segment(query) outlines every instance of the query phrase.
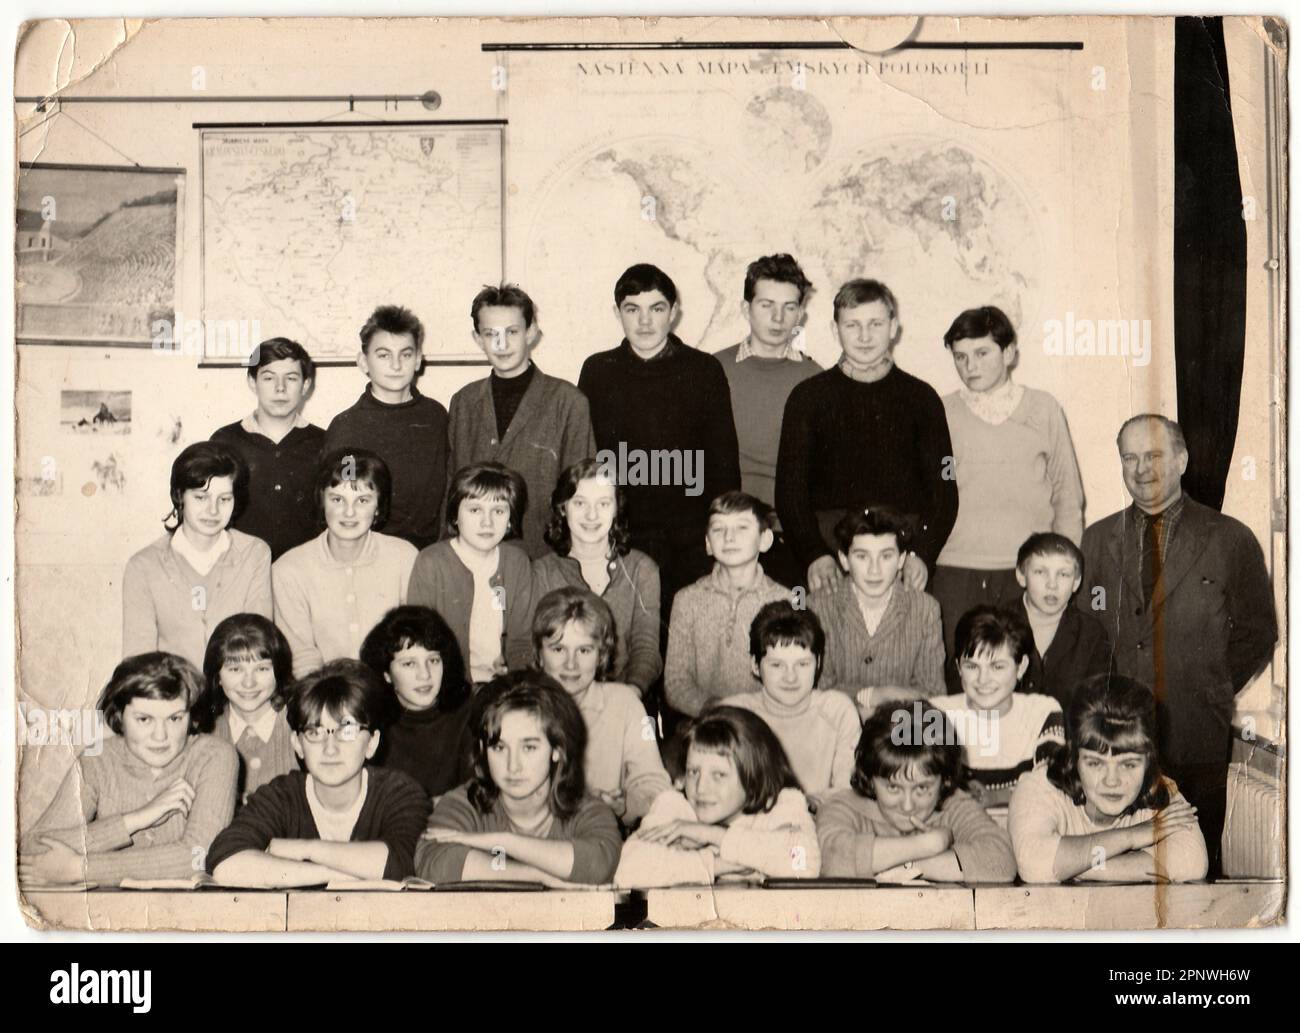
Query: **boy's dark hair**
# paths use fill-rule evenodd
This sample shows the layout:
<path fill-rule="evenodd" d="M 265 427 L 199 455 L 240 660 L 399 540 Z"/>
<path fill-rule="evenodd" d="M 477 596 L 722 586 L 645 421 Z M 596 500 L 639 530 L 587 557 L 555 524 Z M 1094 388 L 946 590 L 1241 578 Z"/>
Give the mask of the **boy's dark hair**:
<path fill-rule="evenodd" d="M 1032 557 L 1040 555 L 1048 556 L 1057 555 L 1069 556 L 1075 562 L 1077 575 L 1082 578 L 1084 574 L 1085 564 L 1083 553 L 1077 545 L 1067 537 L 1053 532 L 1039 532 L 1029 536 L 1018 550 L 1016 568 L 1024 574 L 1027 563 Z"/>
<path fill-rule="evenodd" d="M 197 710 L 205 731 L 211 730 L 213 721 L 225 712 L 228 700 L 220 684 L 220 674 L 226 660 L 246 658 L 256 661 L 271 660 L 276 687 L 269 700 L 275 710 L 284 709 L 292 682 L 292 650 L 282 631 L 270 620 L 260 614 L 240 613 L 226 618 L 217 625 L 207 643 L 203 665 L 205 689 L 202 705 Z"/>
<path fill-rule="evenodd" d="M 196 707 L 203 694 L 202 674 L 187 660 L 171 653 L 156 651 L 124 658 L 115 668 L 96 705 L 109 728 L 118 735 L 122 735 L 122 716 L 125 708 L 133 699 L 166 700 L 184 698 L 190 717 L 189 733 L 198 731 L 201 724 Z"/>
<path fill-rule="evenodd" d="M 999 308 L 992 306 L 985 306 L 965 310 L 957 316 L 944 336 L 945 347 L 951 350 L 956 342 L 966 339 L 978 339 L 990 336 L 1002 351 L 1017 341 L 1015 330 L 1008 317 Z"/>
<path fill-rule="evenodd" d="M 747 512 L 751 513 L 757 520 L 760 530 L 772 530 L 775 518 L 775 511 L 772 506 L 751 495 L 739 490 L 730 490 L 714 498 L 710 504 L 707 516 L 709 520 L 718 515 L 729 515 Z"/>
<path fill-rule="evenodd" d="M 469 800 L 483 815 L 491 811 L 499 795 L 499 789 L 492 780 L 487 751 L 499 741 L 504 714 L 515 711 L 530 712 L 536 716 L 551 747 L 560 753 L 559 761 L 552 762 L 548 806 L 555 818 L 563 820 L 575 815 L 586 791 L 584 761 L 587 742 L 587 730 L 582 714 L 567 692 L 554 680 L 541 671 L 525 670 L 496 677 L 481 690 L 475 704 L 476 717 L 473 775 L 468 787 Z"/>
<path fill-rule="evenodd" d="M 798 289 L 800 305 L 804 304 L 812 287 L 811 283 L 795 259 L 786 252 L 762 257 L 750 263 L 747 268 L 744 283 L 744 301 L 752 302 L 758 280 L 764 279 L 793 285 Z"/>
<path fill-rule="evenodd" d="M 485 286 L 473 299 L 471 307 L 471 316 L 474 332 L 478 332 L 478 316 L 484 307 L 503 307 L 519 309 L 525 321 L 526 328 L 535 325 L 535 305 L 529 295 L 517 285 L 503 284 L 499 286 Z"/>
<path fill-rule="evenodd" d="M 374 310 L 361 329 L 359 333 L 363 353 L 367 352 L 371 341 L 376 332 L 382 331 L 395 335 L 411 335 L 417 353 L 421 353 L 425 334 L 424 328 L 420 320 L 407 308 L 395 305 L 381 305 Z"/>
<path fill-rule="evenodd" d="M 898 772 L 913 768 L 940 778 L 939 809 L 955 791 L 966 787 L 964 751 L 951 729 L 947 715 L 927 700 L 878 708 L 865 722 L 855 751 L 854 768 L 850 781 L 851 788 L 862 797 L 876 799 L 873 778 L 891 780 Z M 935 723 L 941 723 L 942 735 L 926 730 Z"/>
<path fill-rule="evenodd" d="M 182 521 L 184 491 L 205 487 L 214 477 L 231 477 L 233 486 L 234 504 L 229 526 L 233 525 L 247 502 L 249 470 L 243 458 L 235 451 L 221 444 L 205 440 L 186 446 L 173 462 L 170 478 L 170 496 L 173 507 L 172 511 L 164 521 L 164 526 L 171 531 L 178 530 Z"/>
<path fill-rule="evenodd" d="M 1163 809 L 1170 801 L 1170 795 L 1161 773 L 1157 745 L 1157 705 L 1153 693 L 1142 682 L 1117 674 L 1112 673 L 1091 676 L 1078 684 L 1065 714 L 1065 748 L 1057 747 L 1047 769 L 1048 780 L 1078 805 L 1084 804 L 1086 799 L 1078 773 L 1078 755 L 1082 748 L 1106 754 L 1139 753 L 1146 757 L 1147 766 L 1143 789 L 1124 814 L 1131 814 L 1142 809 Z"/>
<path fill-rule="evenodd" d="M 509 524 L 505 535 L 507 539 L 518 537 L 528 500 L 526 483 L 520 474 L 496 462 L 480 462 L 461 468 L 452 477 L 447 502 L 446 523 L 449 537 L 459 536 L 458 513 L 460 504 L 467 499 L 504 499 L 509 507 Z"/>
<path fill-rule="evenodd" d="M 704 751 L 730 757 L 735 765 L 745 794 L 743 814 L 769 813 L 775 805 L 781 791 L 786 788 L 802 789 L 784 749 L 775 734 L 763 719 L 750 711 L 735 706 L 711 706 L 688 724 L 682 736 L 681 755 L 683 766 L 692 746 Z"/>
<path fill-rule="evenodd" d="M 891 506 L 872 506 L 864 509 L 848 511 L 835 525 L 833 535 L 839 552 L 848 555 L 856 537 L 864 535 L 894 535 L 900 553 L 908 551 L 912 545 L 913 530 L 911 521 Z"/>
<path fill-rule="evenodd" d="M 824 630 L 816 614 L 809 609 L 796 609 L 789 601 L 779 600 L 764 604 L 750 625 L 749 651 L 754 662 L 760 664 L 769 649 L 779 646 L 795 645 L 807 648 L 815 658 L 814 687 L 819 680 L 824 660 L 826 639 Z"/>
<path fill-rule="evenodd" d="M 1017 665 L 1028 655 L 1033 639 L 1027 619 L 1018 608 L 1009 607 L 1005 608 L 982 604 L 965 612 L 957 622 L 954 643 L 954 655 L 957 662 L 975 656 L 983 650 L 991 651 L 1005 645 Z"/>
<path fill-rule="evenodd" d="M 389 518 L 392 492 L 391 474 L 385 461 L 373 451 L 357 448 L 339 448 L 328 453 L 321 461 L 317 471 L 315 490 L 316 511 L 319 526 L 324 527 L 324 495 L 331 489 L 345 483 L 370 484 L 379 497 L 371 530 L 380 531 Z"/>
<path fill-rule="evenodd" d="M 833 301 L 833 318 L 837 321 L 842 310 L 876 302 L 883 302 L 892 318 L 898 318 L 898 303 L 892 291 L 881 282 L 871 279 L 858 278 L 847 281 L 837 292 Z"/>
<path fill-rule="evenodd" d="M 262 367 L 283 359 L 292 359 L 299 363 L 302 376 L 304 382 L 315 381 L 315 364 L 309 353 L 299 343 L 283 337 L 275 337 L 262 342 L 254 348 L 248 359 L 248 376 L 250 380 L 255 380 Z"/>
<path fill-rule="evenodd" d="M 340 725 L 349 717 L 365 728 L 373 730 L 382 724 L 385 710 L 384 683 L 370 667 L 355 659 L 337 659 L 306 675 L 293 685 L 286 711 L 287 721 L 292 731 L 300 734 L 308 728 L 319 723 L 322 714 L 328 712 Z"/>
<path fill-rule="evenodd" d="M 631 266 L 622 273 L 616 283 L 614 293 L 616 305 L 620 305 L 628 297 L 656 290 L 663 294 L 670 305 L 675 304 L 678 299 L 677 289 L 671 278 L 659 268 L 651 264 L 643 263 Z"/>
<path fill-rule="evenodd" d="M 397 654 L 415 645 L 439 654 L 442 665 L 442 682 L 431 710 L 444 713 L 455 711 L 469 698 L 471 691 L 459 645 L 453 632 L 439 613 L 428 607 L 413 605 L 402 605 L 389 610 L 379 622 L 366 635 L 360 650 L 360 659 L 384 681 L 389 706 L 385 718 L 385 724 L 400 717 L 402 709 L 394 691 L 388 681 L 390 668 Z"/>
<path fill-rule="evenodd" d="M 608 604 L 599 596 L 588 590 L 567 585 L 546 593 L 537 603 L 532 622 L 532 641 L 537 667 L 541 669 L 542 649 L 552 639 L 562 634 L 565 626 L 572 620 L 586 627 L 596 642 L 599 654 L 595 677 L 599 682 L 607 678 L 615 659 L 617 643 L 615 618 Z"/>
<path fill-rule="evenodd" d="M 568 556 L 572 546 L 572 539 L 564 509 L 566 504 L 573 498 L 581 480 L 603 478 L 613 484 L 615 489 L 615 514 L 609 535 L 611 549 L 610 558 L 627 555 L 631 548 L 627 514 L 625 489 L 600 461 L 594 458 L 588 458 L 571 465 L 560 474 L 551 497 L 551 515 L 544 533 L 544 540 L 561 556 Z"/>

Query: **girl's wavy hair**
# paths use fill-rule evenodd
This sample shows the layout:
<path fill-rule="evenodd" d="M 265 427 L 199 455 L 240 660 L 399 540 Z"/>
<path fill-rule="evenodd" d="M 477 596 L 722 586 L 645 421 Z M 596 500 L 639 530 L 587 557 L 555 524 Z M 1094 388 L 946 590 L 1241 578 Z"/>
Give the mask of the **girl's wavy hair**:
<path fill-rule="evenodd" d="M 210 731 L 215 721 L 226 709 L 228 701 L 220 682 L 220 675 L 226 661 L 232 659 L 271 660 L 275 681 L 275 688 L 270 698 L 271 705 L 277 711 L 285 708 L 293 681 L 291 648 L 282 631 L 270 620 L 260 614 L 240 613 L 226 618 L 216 626 L 206 646 L 203 667 L 205 691 L 196 713 L 203 731 Z"/>
<path fill-rule="evenodd" d="M 123 712 L 133 699 L 164 700 L 180 699 L 184 701 L 189 717 L 189 734 L 200 731 L 202 723 L 198 705 L 203 693 L 203 679 L 201 674 L 188 660 L 171 653 L 155 651 L 125 658 L 116 666 L 97 703 L 105 722 L 115 734 L 121 735 Z"/>
<path fill-rule="evenodd" d="M 926 701 L 920 701 L 920 711 L 912 701 L 879 707 L 865 722 L 855 753 L 850 785 L 858 795 L 875 800 L 874 777 L 889 781 L 899 772 L 911 769 L 940 778 L 939 809 L 956 790 L 966 788 L 963 746 L 959 744 L 945 712 Z M 927 725 L 939 724 L 938 742 L 934 733 L 926 733 Z"/>
<path fill-rule="evenodd" d="M 559 751 L 559 758 L 551 764 L 548 806 L 554 817 L 564 820 L 575 815 L 586 791 L 584 760 L 587 742 L 587 730 L 582 714 L 567 692 L 550 677 L 539 671 L 527 670 L 498 676 L 484 687 L 475 701 L 473 772 L 467 791 L 471 803 L 483 814 L 490 813 L 497 800 L 500 791 L 492 779 L 487 751 L 499 741 L 504 715 L 517 711 L 531 713 L 537 718 L 551 748 Z"/>
<path fill-rule="evenodd" d="M 783 788 L 793 788 L 802 791 L 802 787 L 778 738 L 762 717 L 742 708 L 718 705 L 706 710 L 685 728 L 680 752 L 683 769 L 691 746 L 706 752 L 730 757 L 736 768 L 746 797 L 741 811 L 746 814 L 771 812 Z"/>
<path fill-rule="evenodd" d="M 1048 765 L 1047 774 L 1049 781 L 1079 805 L 1085 804 L 1085 794 L 1078 773 L 1078 753 L 1084 749 L 1104 754 L 1136 753 L 1146 757 L 1146 773 L 1142 790 L 1124 813 L 1131 814 L 1143 809 L 1160 810 L 1169 804 L 1170 796 L 1160 768 L 1157 747 L 1157 707 L 1153 692 L 1140 681 L 1117 674 L 1099 674 L 1080 682 L 1065 715 L 1065 747 L 1057 748 Z"/>
<path fill-rule="evenodd" d="M 560 556 L 567 556 L 573 545 L 564 506 L 575 496 L 579 482 L 586 479 L 607 479 L 615 486 L 615 514 L 609 535 L 609 557 L 626 556 L 630 549 L 630 532 L 628 526 L 625 489 L 604 463 L 595 458 L 587 458 L 572 465 L 561 473 L 551 497 L 551 513 L 543 538 Z"/>
<path fill-rule="evenodd" d="M 183 500 L 186 490 L 206 488 L 212 479 L 218 477 L 230 477 L 232 481 L 233 509 L 227 528 L 232 527 L 247 505 L 250 470 L 241 455 L 227 446 L 208 441 L 194 443 L 186 447 L 173 462 L 170 478 L 170 495 L 172 510 L 164 519 L 164 528 L 170 532 L 178 531 L 183 521 Z"/>
<path fill-rule="evenodd" d="M 471 688 L 457 639 L 444 618 L 434 609 L 416 605 L 402 605 L 389 610 L 366 636 L 360 650 L 360 660 L 385 681 L 387 706 L 385 716 L 385 725 L 398 721 L 402 715 L 402 708 L 390 679 L 390 667 L 398 653 L 417 645 L 439 655 L 442 667 L 441 684 L 432 709 L 440 713 L 450 713 L 460 707 L 470 696 Z"/>
<path fill-rule="evenodd" d="M 532 624 L 532 639 L 535 663 L 541 669 L 544 646 L 561 636 L 568 622 L 577 622 L 595 641 L 599 654 L 595 678 L 599 681 L 607 680 L 615 657 L 617 644 L 614 617 L 607 603 L 592 591 L 565 585 L 549 592 L 538 601 Z"/>

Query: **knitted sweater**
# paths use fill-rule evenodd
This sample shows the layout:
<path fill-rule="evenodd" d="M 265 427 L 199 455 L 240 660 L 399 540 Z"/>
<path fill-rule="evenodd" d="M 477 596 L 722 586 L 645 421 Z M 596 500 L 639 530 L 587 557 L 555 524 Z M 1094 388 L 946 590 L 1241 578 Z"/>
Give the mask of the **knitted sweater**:
<path fill-rule="evenodd" d="M 439 523 L 447 476 L 448 414 L 440 403 L 419 393 L 413 385 L 411 400 L 393 405 L 376 400 L 369 384 L 359 400 L 332 420 L 326 432 L 323 454 L 339 448 L 365 448 L 378 454 L 390 468 L 392 489 L 389 518 L 383 532 L 406 540 L 419 549 L 439 538 Z"/>
<path fill-rule="evenodd" d="M 962 503 L 955 524 L 938 561 L 945 566 L 986 570 L 1014 568 L 1019 547 L 1032 533 L 1049 531 L 1058 532 L 1078 544 L 1082 536 L 1084 495 L 1077 462 L 1064 413 L 1054 398 L 1045 392 L 1025 387 L 1020 403 L 1005 422 L 994 426 L 973 413 L 958 391 L 942 398 L 954 448 L 956 481 Z"/>
<path fill-rule="evenodd" d="M 215 736 L 235 746 L 240 760 L 237 784 L 237 807 L 243 805 L 254 792 L 277 777 L 299 770 L 298 758 L 293 748 L 289 726 L 283 709 L 276 711 L 270 739 L 264 740 L 247 728 L 237 743 L 232 736 L 230 707 L 227 703 L 227 710 L 217 718 L 212 732 Z"/>
<path fill-rule="evenodd" d="M 881 812 L 877 802 L 849 789 L 832 795 L 817 812 L 817 829 L 823 854 L 823 874 L 827 876 L 874 877 L 879 869 L 874 857 L 876 839 L 901 835 Z M 1010 838 L 969 794 L 958 788 L 934 813 L 929 826 L 949 828 L 952 833 L 952 847 L 966 883 L 1008 883 L 1015 879 L 1017 869 Z"/>
<path fill-rule="evenodd" d="M 251 417 L 219 428 L 210 439 L 239 453 L 249 468 L 247 504 L 231 526 L 268 543 L 273 561 L 289 550 L 311 539 L 317 532 L 314 486 L 318 465 L 326 435 L 322 428 L 310 424 L 295 427 L 278 443 L 259 432 Z"/>
<path fill-rule="evenodd" d="M 625 820 L 630 823 L 645 814 L 656 797 L 672 787 L 660 756 L 654 721 L 649 720 L 636 689 L 614 682 L 593 682 L 577 701 L 587 727 L 588 741 L 584 761 L 587 788 L 591 793 L 623 791 L 625 798 Z"/>
<path fill-rule="evenodd" d="M 1014 786 L 1024 774 L 1049 760 L 1057 746 L 1064 746 L 1063 717 L 1058 703 L 1053 697 L 1017 691 L 1012 694 L 1012 708 L 1002 715 L 969 707 L 965 694 L 949 695 L 933 699 L 932 703 L 947 713 L 954 726 L 958 740 L 963 746 L 968 777 L 976 779 L 988 790 L 1004 790 Z"/>
<path fill-rule="evenodd" d="M 713 572 L 678 592 L 672 606 L 665 669 L 664 687 L 668 702 L 679 712 L 695 717 L 714 700 L 740 693 L 756 691 L 760 686 L 753 674 L 749 648 L 749 628 L 763 604 L 790 598 L 790 591 L 768 577 L 760 568 L 751 587 L 735 592 L 729 587 L 722 564 L 715 564 Z"/>
<path fill-rule="evenodd" d="M 932 597 L 901 583 L 895 585 L 890 600 L 874 634 L 869 633 L 850 578 L 842 575 L 831 586 L 810 594 L 807 606 L 819 617 L 826 634 L 826 654 L 820 684 L 822 688 L 835 688 L 853 698 L 863 688 L 893 686 L 918 689 L 924 696 L 942 695 L 945 685 L 943 675 L 944 652 L 939 606 Z"/>
<path fill-rule="evenodd" d="M 654 561 L 638 550 L 634 549 L 610 562 L 610 581 L 600 596 L 609 606 L 615 618 L 616 650 L 610 674 L 610 680 L 633 685 L 643 694 L 663 672 L 663 662 L 660 651 L 661 607 L 659 570 Z M 535 560 L 532 565 L 534 605 L 546 594 L 554 589 L 568 586 L 589 590 L 578 561 L 571 557 L 550 553 Z"/>
<path fill-rule="evenodd" d="M 190 878 L 202 870 L 205 851 L 233 816 L 239 760 L 235 748 L 212 735 L 192 735 L 179 755 L 163 768 L 153 768 L 130 753 L 122 737 L 106 738 L 99 756 L 82 753 L 65 778 L 50 806 L 22 840 L 22 852 L 40 851 L 39 836 L 51 834 L 85 857 L 87 881 L 103 887 L 116 886 L 125 878 L 146 880 Z M 128 834 L 124 816 L 150 802 L 178 779 L 184 779 L 196 792 L 187 816 L 175 811 L 157 825 Z"/>
<path fill-rule="evenodd" d="M 474 597 L 474 576 L 456 554 L 448 539 L 424 548 L 419 554 L 412 569 L 406 602 L 412 605 L 428 606 L 436 610 L 450 626 L 467 661 L 470 656 L 470 620 Z M 502 541 L 499 546 L 498 570 L 490 581 L 504 606 L 502 653 L 510 670 L 527 667 L 532 661 L 531 624 L 533 601 L 531 565 L 527 553 L 514 541 Z"/>
<path fill-rule="evenodd" d="M 468 696 L 459 706 L 449 711 L 431 708 L 419 712 L 402 708 L 397 720 L 384 727 L 375 761 L 381 767 L 402 772 L 418 782 L 427 795 L 437 798 L 472 776 L 471 754 L 474 736 L 467 726 L 472 704 Z"/>
<path fill-rule="evenodd" d="M 369 767 L 366 797 L 351 833 L 350 842 L 384 841 L 389 851 L 382 878 L 399 881 L 413 873 L 412 856 L 431 809 L 428 797 L 413 780 L 402 773 Z M 243 851 L 265 851 L 273 839 L 321 839 L 307 796 L 307 772 L 299 771 L 278 777 L 256 793 L 212 844 L 207 857 L 207 869 L 210 874 L 225 860 Z"/>
<path fill-rule="evenodd" d="M 575 862 L 565 881 L 600 885 L 609 882 L 617 864 L 621 843 L 617 820 L 608 806 L 589 796 L 584 798 L 575 814 L 568 819 L 552 821 L 544 838 L 559 841 L 572 841 Z M 442 797 L 429 820 L 429 828 L 448 828 L 471 832 L 515 832 L 499 799 L 487 814 L 480 812 L 468 799 L 467 786 L 462 785 Z M 422 838 L 416 850 L 416 870 L 418 875 L 437 884 L 460 881 L 472 848 L 452 843 L 439 843 Z"/>
<path fill-rule="evenodd" d="M 675 451 L 684 462 L 686 453 L 702 452 L 703 474 L 699 494 L 689 496 L 682 484 L 629 484 L 625 486 L 630 524 L 635 539 L 647 528 L 698 528 L 702 539 L 710 500 L 741 483 L 729 385 L 717 358 L 688 346 L 671 334 L 663 352 L 650 360 L 639 359 L 626 339 L 615 349 L 590 355 L 584 362 L 578 384 L 588 400 L 598 450 L 654 453 L 658 450 Z"/>
<path fill-rule="evenodd" d="M 782 789 L 771 811 L 736 816 L 727 827 L 717 857 L 756 874 L 775 878 L 816 878 L 821 872 L 822 861 L 815 825 L 803 793 L 793 788 Z M 634 836 L 626 842 L 614 881 L 620 888 L 647 888 L 688 884 L 711 884 L 715 877 L 715 856 L 712 850 L 663 846 Z M 659 795 L 641 825 L 645 830 L 676 820 L 698 822 L 698 817 L 684 795 L 676 790 Z"/>
<path fill-rule="evenodd" d="M 1059 883 L 1054 871 L 1056 857 L 1062 838 L 1100 833 L 1108 829 L 1134 826 L 1152 819 L 1156 812 L 1148 808 L 1120 817 L 1110 826 L 1097 825 L 1087 815 L 1084 804 L 1077 804 L 1048 780 L 1046 768 L 1038 768 L 1020 781 L 1011 799 L 1008 828 L 1022 880 L 1027 883 Z M 1143 851 L 1152 857 L 1153 872 L 1157 866 L 1171 881 L 1191 881 L 1204 878 L 1208 867 L 1206 847 L 1199 825 L 1192 823 L 1173 832 L 1159 844 Z M 1165 779 L 1172 803 L 1184 799 L 1171 780 Z"/>
<path fill-rule="evenodd" d="M 550 500 L 560 474 L 573 464 L 596 454 L 587 399 L 577 388 L 567 382 L 535 370 L 503 437 L 498 435 L 491 376 L 462 387 L 451 399 L 449 420 L 450 470 L 455 471 L 474 462 L 496 461 L 521 474 L 526 482 L 528 497 L 520 532 L 523 546 L 532 558 L 551 551 L 542 538 L 550 515 Z"/>
<path fill-rule="evenodd" d="M 763 691 L 744 693 L 721 700 L 723 704 L 747 709 L 761 716 L 777 736 L 805 793 L 819 796 L 829 790 L 848 788 L 853 771 L 855 750 L 862 730 L 855 704 L 842 693 L 814 690 L 808 698 L 796 708 L 786 707 Z"/>
<path fill-rule="evenodd" d="M 894 367 L 879 382 L 857 382 L 835 367 L 803 381 L 792 390 L 784 412 L 776 476 L 776 503 L 787 538 L 804 564 L 831 553 L 830 532 L 842 511 L 874 505 L 891 505 L 916 520 L 916 553 L 932 568 L 947 540 L 958 512 L 958 486 L 944 474 L 953 449 L 942 401 L 930 385 Z"/>
<path fill-rule="evenodd" d="M 736 422 L 742 489 L 770 505 L 775 505 L 775 478 L 784 407 L 794 386 L 823 371 L 813 359 L 776 358 L 772 359 L 751 355 L 741 362 L 736 361 L 742 345 L 738 344 L 715 354 L 730 384 L 732 407 Z"/>
<path fill-rule="evenodd" d="M 292 648 L 294 677 L 300 677 L 334 659 L 357 658 L 365 636 L 390 609 L 403 604 L 418 550 L 404 539 L 371 531 L 359 556 L 346 562 L 335 558 L 328 547 L 328 532 L 323 532 L 313 540 L 289 551 L 272 566 L 276 622 Z"/>
<path fill-rule="evenodd" d="M 205 577 L 200 575 L 171 548 L 171 534 L 166 534 L 128 559 L 123 578 L 123 657 L 159 650 L 181 655 L 201 670 L 209 635 L 224 618 L 241 613 L 256 613 L 271 619 L 273 611 L 271 589 L 271 553 L 264 541 L 230 529 L 230 546 Z"/>

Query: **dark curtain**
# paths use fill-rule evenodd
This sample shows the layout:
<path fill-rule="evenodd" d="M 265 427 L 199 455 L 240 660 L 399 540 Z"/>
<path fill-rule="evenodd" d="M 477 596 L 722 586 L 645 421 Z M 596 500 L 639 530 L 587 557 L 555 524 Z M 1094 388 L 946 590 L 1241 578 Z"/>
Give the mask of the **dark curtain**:
<path fill-rule="evenodd" d="M 1190 458 L 1182 486 L 1195 500 L 1220 510 L 1237 433 L 1245 343 L 1246 293 L 1246 230 L 1230 101 L 1228 70 L 1221 18 L 1180 17 L 1175 20 L 1174 129 L 1175 181 L 1174 236 L 1174 315 L 1178 418 L 1185 432 Z M 1266 216 L 1260 203 L 1258 218 Z"/>

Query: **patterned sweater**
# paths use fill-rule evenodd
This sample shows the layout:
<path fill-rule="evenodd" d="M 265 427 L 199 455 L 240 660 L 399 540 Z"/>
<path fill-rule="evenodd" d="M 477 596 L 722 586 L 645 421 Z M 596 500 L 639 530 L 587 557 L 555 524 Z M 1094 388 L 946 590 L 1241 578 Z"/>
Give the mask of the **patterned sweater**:
<path fill-rule="evenodd" d="M 964 746 L 967 774 L 991 791 L 1011 790 L 1025 773 L 1048 761 L 1057 746 L 1064 745 L 1063 717 L 1058 703 L 1052 696 L 1016 692 L 1012 695 L 1012 709 L 1003 715 L 969 707 L 965 694 L 948 695 L 931 701 L 946 713 L 953 724 L 958 740 Z"/>

